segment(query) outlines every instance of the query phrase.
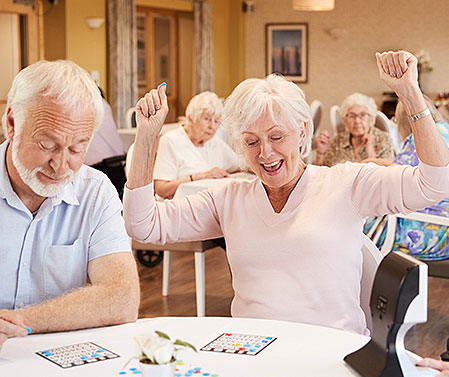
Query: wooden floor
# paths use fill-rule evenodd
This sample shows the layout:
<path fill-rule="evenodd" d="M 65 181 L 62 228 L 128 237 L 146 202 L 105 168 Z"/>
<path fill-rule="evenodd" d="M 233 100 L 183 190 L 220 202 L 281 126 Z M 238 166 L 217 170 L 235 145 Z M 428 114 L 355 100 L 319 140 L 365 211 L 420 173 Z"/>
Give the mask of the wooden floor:
<path fill-rule="evenodd" d="M 162 316 L 196 316 L 196 310 L 193 254 L 187 253 L 172 253 L 170 288 L 168 297 L 162 297 L 161 293 L 162 285 L 162 263 L 155 267 L 149 268 L 139 264 L 139 270 L 141 281 L 141 304 L 139 318 Z M 438 358 L 441 352 L 445 351 L 446 341 L 449 337 L 449 279 L 429 278 L 429 306 L 427 323 L 418 325 L 407 334 L 405 344 L 406 348 L 422 356 L 429 356 Z M 230 273 L 224 250 L 216 248 L 206 252 L 206 316 L 230 316 L 230 303 L 233 296 Z"/>

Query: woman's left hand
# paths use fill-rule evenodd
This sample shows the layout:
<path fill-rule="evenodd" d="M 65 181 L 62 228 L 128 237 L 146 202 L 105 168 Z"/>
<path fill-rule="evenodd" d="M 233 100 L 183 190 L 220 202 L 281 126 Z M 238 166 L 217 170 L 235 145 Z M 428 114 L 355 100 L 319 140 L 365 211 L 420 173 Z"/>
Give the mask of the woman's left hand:
<path fill-rule="evenodd" d="M 322 130 L 316 138 L 315 143 L 316 141 L 316 145 L 317 153 L 324 154 L 326 153 L 329 148 L 330 144 L 330 136 L 327 130 Z"/>
<path fill-rule="evenodd" d="M 376 156 L 374 145 L 374 135 L 370 132 L 363 136 L 363 142 L 365 146 L 367 156 L 369 157 L 367 158 L 375 158 Z"/>
<path fill-rule="evenodd" d="M 383 81 L 393 90 L 394 90 L 399 97 L 407 90 L 409 90 L 411 86 L 419 89 L 418 81 L 417 58 L 409 52 L 403 51 L 396 51 L 398 52 L 388 51 L 390 52 L 376 53 L 376 58 L 380 76 Z"/>

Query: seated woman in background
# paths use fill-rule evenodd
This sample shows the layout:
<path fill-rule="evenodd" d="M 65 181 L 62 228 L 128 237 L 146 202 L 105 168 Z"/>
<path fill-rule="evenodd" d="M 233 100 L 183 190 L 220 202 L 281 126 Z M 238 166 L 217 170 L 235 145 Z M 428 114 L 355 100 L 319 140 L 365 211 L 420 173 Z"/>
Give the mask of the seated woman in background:
<path fill-rule="evenodd" d="M 359 93 L 354 93 L 344 99 L 341 108 L 340 113 L 344 121 L 345 131 L 337 134 L 331 142 L 327 131 L 321 131 L 316 140 L 316 158 L 313 164 L 318 165 L 333 166 L 347 161 L 356 162 L 362 162 L 366 159 L 371 158 L 394 158 L 394 150 L 392 141 L 388 133 L 380 130 L 374 126 L 377 113 L 377 107 L 373 98 Z"/>
<path fill-rule="evenodd" d="M 186 108 L 186 121 L 182 126 L 168 132 L 161 136 L 159 143 L 154 170 L 155 193 L 163 198 L 172 198 L 181 183 L 210 178 L 222 178 L 238 170 L 238 163 L 235 154 L 229 146 L 221 139 L 216 134 L 220 121 L 223 109 L 222 102 L 215 93 L 205 91 L 192 98 Z"/>
<path fill-rule="evenodd" d="M 124 168 L 126 157 L 123 146 L 113 115 L 111 107 L 105 98 L 102 89 L 98 87 L 101 94 L 104 108 L 104 116 L 103 121 L 100 127 L 94 131 L 85 155 L 84 163 L 106 174 L 115 187 L 121 200 L 123 196 L 123 189 L 126 182 L 125 168 Z"/>
<path fill-rule="evenodd" d="M 104 97 L 104 94 L 101 88 L 99 88 L 100 94 L 101 94 L 104 108 L 104 116 L 102 124 L 94 133 L 87 149 L 84 163 L 95 168 L 97 168 L 95 164 L 99 163 L 103 160 L 112 157 L 118 156 L 124 154 L 124 149 L 113 115 L 111 107 Z"/>
<path fill-rule="evenodd" d="M 394 244 L 392 251 L 401 251 L 423 260 L 440 260 L 449 258 L 448 231 L 448 227 L 412 220 L 398 218 Z M 393 164 L 417 166 L 419 162 L 412 130 L 411 124 L 403 104 L 399 102 L 396 108 L 395 116 L 398 127 L 398 131 L 400 136 L 404 141 L 398 156 L 394 159 L 373 159 L 372 161 L 380 165 L 387 166 Z M 438 130 L 442 136 L 449 149 L 449 126 L 444 120 L 429 98 L 425 96 L 425 101 Z M 440 202 L 417 212 L 444 217 L 449 217 L 449 197 Z M 386 233 L 386 223 L 381 221 L 376 232 L 382 232 L 377 242 L 379 248 L 384 244 Z M 365 232 L 367 233 L 375 223 L 376 219 L 370 219 L 365 226 Z"/>
<path fill-rule="evenodd" d="M 155 201 L 153 193 L 153 157 L 156 151 L 157 139 L 168 111 L 165 84 L 147 94 L 137 104 L 137 130 L 135 147 L 124 195 L 124 218 L 129 235 L 138 241 L 161 244 L 209 239 L 224 236 L 227 246 L 227 256 L 231 271 L 234 294 L 231 311 L 234 317 L 265 318 L 314 324 L 367 334 L 366 319 L 360 304 L 360 292 L 362 269 L 362 230 L 366 216 L 403 212 L 423 208 L 449 196 L 449 152 L 431 117 L 421 116 L 413 129 L 421 162 L 418 167 L 404 166 L 381 167 L 375 164 L 345 163 L 330 168 L 304 164 L 303 159 L 310 151 L 313 128 L 310 109 L 299 86 L 279 76 L 271 75 L 264 79 L 248 79 L 239 84 L 225 102 L 223 127 L 234 147 L 258 177 L 251 182 L 240 181 L 217 187 L 176 200 Z M 426 106 L 417 82 L 417 59 L 411 54 L 402 51 L 376 54 L 380 76 L 407 106 L 408 114 L 422 114 Z"/>

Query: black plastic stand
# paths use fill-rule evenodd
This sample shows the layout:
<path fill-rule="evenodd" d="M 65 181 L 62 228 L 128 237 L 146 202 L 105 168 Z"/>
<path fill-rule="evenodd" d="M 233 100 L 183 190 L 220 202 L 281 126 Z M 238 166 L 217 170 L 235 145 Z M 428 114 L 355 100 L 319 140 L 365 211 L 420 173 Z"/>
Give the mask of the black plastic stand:
<path fill-rule="evenodd" d="M 373 326 L 372 339 L 363 347 L 359 350 L 346 356 L 343 360 L 363 377 L 393 377 L 434 375 L 424 370 L 419 370 L 407 356 L 403 341 L 406 333 L 414 324 L 427 321 L 427 266 L 408 256 L 392 252 L 384 258 L 378 268 L 373 285 L 370 303 Z"/>

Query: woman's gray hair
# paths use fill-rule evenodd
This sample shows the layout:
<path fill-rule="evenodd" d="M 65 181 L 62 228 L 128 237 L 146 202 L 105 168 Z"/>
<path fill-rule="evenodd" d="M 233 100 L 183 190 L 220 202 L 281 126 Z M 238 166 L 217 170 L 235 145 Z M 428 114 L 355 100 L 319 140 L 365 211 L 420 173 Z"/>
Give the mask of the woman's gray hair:
<path fill-rule="evenodd" d="M 349 109 L 350 108 L 357 105 L 360 106 L 364 106 L 367 108 L 368 112 L 375 121 L 377 114 L 377 106 L 373 98 L 360 93 L 355 92 L 344 99 L 340 110 L 340 114 L 344 119 L 347 114 Z"/>
<path fill-rule="evenodd" d="M 212 117 L 221 118 L 223 110 L 223 103 L 215 93 L 209 91 L 205 91 L 193 97 L 189 102 L 187 106 L 185 114 L 187 119 L 189 119 L 194 123 L 198 121 L 203 113 L 206 113 Z"/>
<path fill-rule="evenodd" d="M 2 118 L 2 125 L 6 136 L 6 117 L 7 109 L 11 106 L 15 122 L 15 134 L 20 134 L 27 115 L 30 109 L 43 99 L 48 99 L 53 103 L 62 107 L 69 112 L 92 112 L 95 116 L 95 130 L 102 124 L 104 113 L 104 107 L 99 89 L 87 71 L 83 69 L 71 61 L 64 60 L 50 61 L 42 60 L 23 69 L 15 76 L 8 94 L 5 112 Z"/>
<path fill-rule="evenodd" d="M 279 75 L 272 74 L 263 79 L 252 78 L 245 80 L 239 84 L 225 101 L 222 127 L 235 152 L 242 158 L 243 154 L 241 143 L 241 135 L 247 128 L 265 114 L 269 114 L 273 121 L 302 132 L 305 127 L 305 138 L 303 143 L 300 147 L 300 153 L 303 158 L 310 153 L 313 131 L 313 122 L 310 111 L 310 107 L 305 100 L 304 92 L 294 83 Z"/>

